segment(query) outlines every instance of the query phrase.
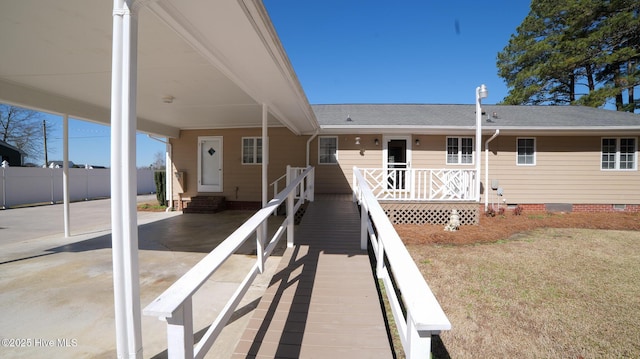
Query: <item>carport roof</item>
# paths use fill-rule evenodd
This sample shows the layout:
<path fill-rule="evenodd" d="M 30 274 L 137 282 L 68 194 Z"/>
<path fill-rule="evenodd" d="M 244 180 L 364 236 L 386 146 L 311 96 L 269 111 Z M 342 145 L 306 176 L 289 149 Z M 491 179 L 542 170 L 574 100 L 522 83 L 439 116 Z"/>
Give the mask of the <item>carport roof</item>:
<path fill-rule="evenodd" d="M 137 113 L 139 130 L 163 136 L 176 137 L 180 129 L 188 129 L 261 126 L 262 103 L 269 107 L 269 126 L 284 125 L 297 134 L 312 133 L 318 124 L 261 0 L 186 0 L 174 1 L 137 1 L 134 10 L 139 6 L 138 69 Z M 4 2 L 0 15 L 0 101 L 55 113 L 65 113 L 73 117 L 108 124 L 110 120 L 112 22 L 112 1 L 65 0 L 61 1 L 22 0 Z"/>

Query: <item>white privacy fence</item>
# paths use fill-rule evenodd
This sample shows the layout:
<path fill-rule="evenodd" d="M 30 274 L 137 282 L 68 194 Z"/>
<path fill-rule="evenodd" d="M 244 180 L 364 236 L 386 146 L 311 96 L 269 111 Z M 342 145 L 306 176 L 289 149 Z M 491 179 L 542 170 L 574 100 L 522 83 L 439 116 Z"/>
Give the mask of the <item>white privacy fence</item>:
<path fill-rule="evenodd" d="M 385 290 L 404 350 L 407 358 L 428 358 L 431 351 L 431 336 L 439 333 L 443 330 L 451 330 L 451 325 L 447 317 L 384 211 L 378 202 L 367 181 L 358 168 L 354 168 L 353 172 L 354 182 L 353 186 L 354 198 L 361 207 L 361 246 L 364 250 L 370 240 L 375 257 L 377 277 L 383 282 Z"/>
<path fill-rule="evenodd" d="M 0 169 L 0 204 L 3 208 L 40 203 L 54 203 L 63 201 L 63 168 L 8 167 Z M 69 168 L 69 193 L 70 201 L 77 201 L 98 198 L 110 197 L 110 169 L 103 169 Z M 137 174 L 137 182 L 138 194 L 152 193 L 156 192 L 154 180 L 154 170 L 148 169 L 138 169 Z"/>
<path fill-rule="evenodd" d="M 265 206 L 243 224 L 219 245 L 145 308 L 143 314 L 157 317 L 167 322 L 167 345 L 169 358 L 203 358 L 224 328 L 257 275 L 263 272 L 265 261 L 271 253 L 282 236 L 286 234 L 288 247 L 294 246 L 294 220 L 297 209 L 308 199 L 312 199 L 314 190 L 314 167 L 308 167 L 294 179 Z M 256 261 L 243 280 L 214 321 L 195 345 L 194 324 L 193 296 L 222 265 L 248 240 L 256 240 Z M 268 219 L 279 206 L 286 203 L 287 209 L 287 216 L 271 238 L 267 238 L 266 228 Z"/>
<path fill-rule="evenodd" d="M 464 169 L 444 169 L 392 168 L 386 169 L 378 168 L 361 169 L 364 179 L 377 199 L 398 200 L 461 201 L 475 201 L 479 199 L 475 189 L 476 171 Z"/>

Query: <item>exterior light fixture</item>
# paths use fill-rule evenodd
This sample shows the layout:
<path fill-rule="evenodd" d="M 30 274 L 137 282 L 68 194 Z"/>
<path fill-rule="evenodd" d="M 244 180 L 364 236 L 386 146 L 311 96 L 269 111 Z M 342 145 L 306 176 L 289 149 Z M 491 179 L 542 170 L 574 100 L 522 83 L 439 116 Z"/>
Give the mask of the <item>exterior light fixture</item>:
<path fill-rule="evenodd" d="M 376 137 L 376 139 L 374 139 L 374 143 L 377 147 L 379 145 L 379 141 Z"/>
<path fill-rule="evenodd" d="M 481 167 L 480 163 L 481 159 L 481 150 L 482 130 L 481 128 L 482 120 L 481 99 L 488 97 L 488 90 L 484 84 L 476 88 L 476 122 L 475 149 L 476 172 L 475 195 L 477 200 L 480 201 L 480 171 Z"/>
<path fill-rule="evenodd" d="M 355 137 L 355 143 L 356 145 L 360 145 L 360 137 Z"/>
<path fill-rule="evenodd" d="M 420 139 L 416 139 L 415 141 L 415 145 L 418 146 L 420 146 Z"/>

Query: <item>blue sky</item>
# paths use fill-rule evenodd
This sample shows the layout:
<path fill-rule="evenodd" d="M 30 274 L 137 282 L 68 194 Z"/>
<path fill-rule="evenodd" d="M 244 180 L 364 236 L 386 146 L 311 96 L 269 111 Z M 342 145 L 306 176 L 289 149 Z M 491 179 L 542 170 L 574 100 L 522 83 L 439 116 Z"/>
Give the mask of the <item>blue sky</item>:
<path fill-rule="evenodd" d="M 110 167 L 110 126 L 69 118 L 69 160 L 78 165 L 89 164 Z M 57 115 L 43 114 L 42 119 L 46 120 L 48 127 L 52 132 L 47 139 L 48 155 L 49 161 L 62 160 L 63 154 L 62 133 L 62 117 Z M 137 137 L 137 152 L 136 161 L 138 167 L 147 167 L 155 161 L 155 155 L 161 152 L 164 159 L 165 145 L 155 140 L 151 139 L 145 134 L 139 133 Z M 45 159 L 39 159 L 36 164 L 42 164 Z M 28 157 L 26 162 L 37 162 Z"/>
<path fill-rule="evenodd" d="M 497 103 L 507 95 L 507 88 L 497 74 L 496 61 L 497 53 L 506 46 L 511 35 L 529 12 L 530 1 L 518 0 L 497 0 L 475 1 L 462 0 L 382 1 L 327 0 L 314 2 L 294 0 L 263 0 L 272 21 L 310 102 L 315 103 L 398 103 L 469 104 L 475 102 L 475 88 L 484 82 L 490 93 L 485 103 Z"/>
<path fill-rule="evenodd" d="M 507 88 L 497 74 L 496 56 L 507 44 L 510 37 L 529 11 L 530 2 L 522 0 L 452 1 L 419 0 L 414 1 L 342 0 L 308 1 L 292 0 L 264 0 L 264 4 L 310 103 L 314 104 L 335 103 L 403 103 L 472 104 L 475 100 L 475 87 L 486 83 L 490 96 L 483 102 L 494 103 L 501 101 L 507 94 Z M 70 159 L 76 163 L 109 166 L 110 127 L 70 119 Z M 138 135 L 137 165 L 142 168 L 154 162 L 156 153 L 164 152 L 165 145 L 142 135 Z M 49 160 L 62 159 L 62 121 L 60 117 L 46 115 L 55 131 L 49 142 Z"/>

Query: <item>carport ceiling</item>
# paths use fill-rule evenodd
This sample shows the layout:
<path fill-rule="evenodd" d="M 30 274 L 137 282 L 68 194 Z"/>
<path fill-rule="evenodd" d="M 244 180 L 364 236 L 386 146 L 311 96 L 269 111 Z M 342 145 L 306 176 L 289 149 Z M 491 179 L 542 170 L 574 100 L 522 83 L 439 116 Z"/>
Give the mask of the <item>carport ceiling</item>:
<path fill-rule="evenodd" d="M 177 136 L 179 129 L 193 129 L 261 126 L 262 102 L 270 106 L 269 126 L 285 125 L 297 134 L 312 133 L 317 127 L 316 120 L 260 0 L 182 0 L 177 2 L 161 1 L 142 1 L 145 5 L 139 11 L 138 70 L 138 87 L 137 106 L 139 130 L 166 136 Z M 73 117 L 104 123 L 110 122 L 109 112 L 111 84 L 112 1 L 96 0 L 75 0 L 55 1 L 22 0 L 4 2 L 0 15 L 0 101 L 58 113 L 67 113 Z"/>

